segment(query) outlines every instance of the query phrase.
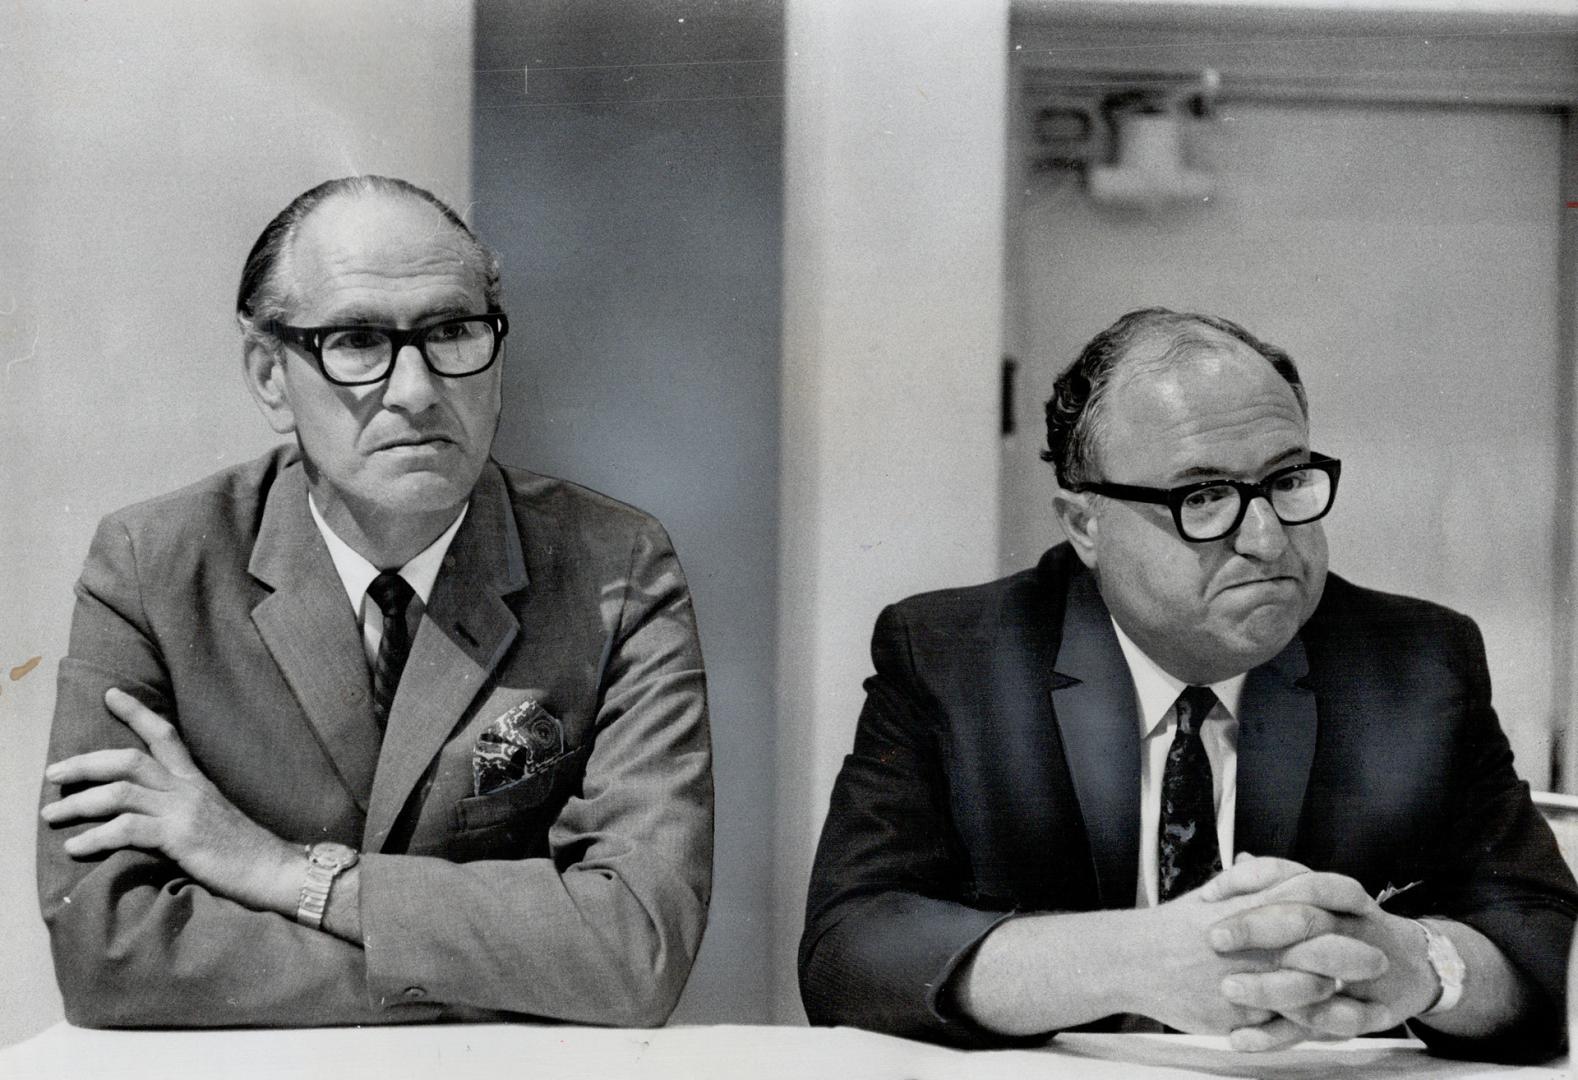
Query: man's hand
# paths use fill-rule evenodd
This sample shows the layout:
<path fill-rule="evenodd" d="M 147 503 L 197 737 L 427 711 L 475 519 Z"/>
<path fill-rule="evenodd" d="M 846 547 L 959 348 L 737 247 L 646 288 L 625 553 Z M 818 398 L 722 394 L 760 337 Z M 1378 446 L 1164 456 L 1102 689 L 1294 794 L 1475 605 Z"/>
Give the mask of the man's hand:
<path fill-rule="evenodd" d="M 1222 980 L 1222 995 L 1239 1006 L 1274 1011 L 1276 1019 L 1231 1032 L 1232 1046 L 1246 1050 L 1273 1050 L 1313 1036 L 1345 1038 L 1390 1027 L 1428 1008 L 1438 987 L 1425 955 L 1422 931 L 1413 921 L 1386 913 L 1354 879 L 1335 874 L 1310 872 L 1287 860 L 1243 859 L 1233 868 L 1234 880 L 1202 887 L 1225 895 L 1229 885 L 1252 890 L 1255 905 L 1218 921 L 1209 931 L 1210 946 L 1222 955 L 1276 956 L 1275 970 L 1237 974 Z"/>
<path fill-rule="evenodd" d="M 56 785 L 94 785 L 43 807 L 40 814 L 51 826 L 98 819 L 103 822 L 64 841 L 65 852 L 78 859 L 128 847 L 162 852 L 208 889 L 254 909 L 294 915 L 305 870 L 304 851 L 262 828 L 236 809 L 196 767 L 172 725 L 122 690 L 110 689 L 104 697 L 109 710 L 139 737 L 147 749 L 100 750 L 78 755 L 47 766 L 44 777 Z"/>
<path fill-rule="evenodd" d="M 1152 955 L 1144 981 L 1144 999 L 1129 1009 L 1185 1032 L 1225 1034 L 1235 1030 L 1254 1030 L 1277 1019 L 1277 995 L 1267 995 L 1267 1004 L 1229 999 L 1218 990 L 1223 983 L 1241 975 L 1269 979 L 1275 972 L 1277 957 L 1273 950 L 1236 950 L 1225 953 L 1212 947 L 1208 932 L 1228 916 L 1252 910 L 1266 890 L 1308 872 L 1304 866 L 1283 859 L 1242 860 L 1192 892 L 1148 911 L 1153 920 L 1148 936 Z M 1322 980 L 1319 998 L 1330 996 L 1329 980 Z"/>

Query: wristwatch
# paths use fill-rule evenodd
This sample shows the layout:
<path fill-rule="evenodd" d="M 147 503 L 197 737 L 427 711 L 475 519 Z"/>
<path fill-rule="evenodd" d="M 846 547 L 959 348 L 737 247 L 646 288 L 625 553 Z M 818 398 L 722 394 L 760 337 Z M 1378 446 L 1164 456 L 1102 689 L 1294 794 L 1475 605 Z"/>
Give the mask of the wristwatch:
<path fill-rule="evenodd" d="M 1441 986 L 1441 991 L 1435 1003 L 1419 1015 L 1426 1017 L 1443 1013 L 1453 1008 L 1458 1002 L 1462 993 L 1466 967 L 1456 947 L 1450 939 L 1423 920 L 1417 918 L 1416 923 L 1422 928 L 1426 936 L 1427 958 Z"/>
<path fill-rule="evenodd" d="M 356 864 L 359 858 L 358 852 L 349 846 L 334 842 L 320 842 L 307 847 L 308 864 L 305 879 L 302 886 L 295 918 L 298 923 L 316 929 L 320 927 L 334 880 L 338 875 Z"/>

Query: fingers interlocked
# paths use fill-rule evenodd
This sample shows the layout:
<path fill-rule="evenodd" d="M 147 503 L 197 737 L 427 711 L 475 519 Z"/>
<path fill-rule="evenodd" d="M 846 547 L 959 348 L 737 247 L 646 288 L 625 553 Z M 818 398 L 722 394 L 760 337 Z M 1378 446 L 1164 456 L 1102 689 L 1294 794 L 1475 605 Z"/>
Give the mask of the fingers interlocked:
<path fill-rule="evenodd" d="M 1224 918 L 1209 928 L 1208 941 L 1219 954 L 1255 951 L 1277 957 L 1274 970 L 1237 972 L 1221 981 L 1222 996 L 1237 1006 L 1277 1014 L 1270 1022 L 1236 1029 L 1229 1039 L 1234 1048 L 1248 1050 L 1277 1049 L 1311 1037 L 1347 1038 L 1393 1025 L 1387 1006 L 1371 999 L 1371 982 L 1388 972 L 1389 960 L 1385 952 L 1362 939 L 1366 922 L 1380 909 L 1357 881 L 1339 874 L 1313 872 L 1285 860 L 1261 858 L 1242 860 L 1212 883 L 1212 899 L 1248 895 L 1261 886 L 1260 903 Z"/>

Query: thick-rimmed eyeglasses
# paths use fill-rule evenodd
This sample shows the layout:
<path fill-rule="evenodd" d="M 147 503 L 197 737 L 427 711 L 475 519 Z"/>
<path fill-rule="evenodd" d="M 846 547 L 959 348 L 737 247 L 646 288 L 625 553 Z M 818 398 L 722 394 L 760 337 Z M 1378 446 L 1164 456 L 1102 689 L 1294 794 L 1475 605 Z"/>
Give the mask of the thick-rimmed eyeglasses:
<path fill-rule="evenodd" d="M 1240 527 L 1252 499 L 1264 498 L 1283 525 L 1308 524 L 1324 516 L 1334 503 L 1341 467 L 1341 460 L 1311 452 L 1311 461 L 1277 469 L 1258 482 L 1213 479 L 1167 489 L 1094 481 L 1076 485 L 1070 490 L 1100 494 L 1120 499 L 1169 506 L 1179 536 L 1187 542 L 1202 543 L 1225 538 Z"/>
<path fill-rule="evenodd" d="M 407 345 L 415 345 L 427 366 L 434 374 L 455 379 L 482 373 L 496 360 L 508 330 L 508 319 L 501 311 L 445 319 L 408 329 L 365 325 L 300 327 L 270 320 L 260 324 L 258 328 L 304 350 L 314 360 L 326 380 L 342 386 L 357 386 L 379 382 L 389 377 L 396 357 Z"/>

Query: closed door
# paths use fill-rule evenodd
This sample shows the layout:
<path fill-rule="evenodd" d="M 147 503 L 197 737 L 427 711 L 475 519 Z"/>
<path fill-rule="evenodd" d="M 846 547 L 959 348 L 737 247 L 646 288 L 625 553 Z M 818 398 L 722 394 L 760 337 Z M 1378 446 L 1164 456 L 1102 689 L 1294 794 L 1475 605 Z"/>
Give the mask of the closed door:
<path fill-rule="evenodd" d="M 1562 124 L 1559 114 L 1537 110 L 1228 102 L 1192 132 L 1192 157 L 1219 178 L 1215 193 L 1200 203 L 1144 213 L 1095 205 L 1077 183 L 1026 173 L 1010 218 L 1009 341 L 1021 364 L 1015 433 L 1004 440 L 1001 554 L 1004 569 L 1021 569 L 1061 536 L 1051 509 L 1052 470 L 1035 456 L 1044 435 L 1040 410 L 1056 375 L 1091 336 L 1130 308 L 1154 305 L 1224 315 L 1293 353 L 1309 390 L 1313 447 L 1345 461 L 1340 498 L 1326 524 L 1334 571 L 1367 586 L 1434 599 L 1475 617 L 1485 636 L 1498 711 L 1514 745 L 1519 772 L 1537 786 L 1549 786 L 1555 692 L 1563 675 L 1556 648 L 1557 586 L 1558 447 L 1572 418 L 1560 414 L 1557 300 Z"/>

